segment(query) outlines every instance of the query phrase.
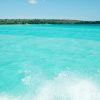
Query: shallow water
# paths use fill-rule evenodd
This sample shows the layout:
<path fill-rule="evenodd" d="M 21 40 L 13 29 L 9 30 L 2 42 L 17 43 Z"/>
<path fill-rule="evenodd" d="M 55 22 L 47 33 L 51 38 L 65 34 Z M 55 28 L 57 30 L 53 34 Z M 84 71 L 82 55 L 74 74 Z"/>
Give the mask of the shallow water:
<path fill-rule="evenodd" d="M 1 25 L 0 28 L 0 100 L 100 100 L 100 25 Z"/>

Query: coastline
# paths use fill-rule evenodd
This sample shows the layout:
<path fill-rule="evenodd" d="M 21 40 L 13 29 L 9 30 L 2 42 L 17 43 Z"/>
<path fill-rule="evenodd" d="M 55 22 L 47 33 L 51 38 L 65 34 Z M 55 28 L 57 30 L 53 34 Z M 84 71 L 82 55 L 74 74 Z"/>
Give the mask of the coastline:
<path fill-rule="evenodd" d="M 81 25 L 88 24 L 100 24 L 100 21 L 87 21 L 77 20 L 73 20 L 59 19 L 0 19 L 0 25 L 14 24 L 83 24 Z"/>

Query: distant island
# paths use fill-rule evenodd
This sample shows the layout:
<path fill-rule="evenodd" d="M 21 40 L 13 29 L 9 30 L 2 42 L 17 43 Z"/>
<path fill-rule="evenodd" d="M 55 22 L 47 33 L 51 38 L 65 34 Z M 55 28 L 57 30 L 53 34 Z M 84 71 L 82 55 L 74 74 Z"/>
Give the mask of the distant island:
<path fill-rule="evenodd" d="M 5 24 L 100 24 L 100 21 L 87 21 L 77 20 L 73 20 L 59 19 L 0 19 L 0 25 Z"/>

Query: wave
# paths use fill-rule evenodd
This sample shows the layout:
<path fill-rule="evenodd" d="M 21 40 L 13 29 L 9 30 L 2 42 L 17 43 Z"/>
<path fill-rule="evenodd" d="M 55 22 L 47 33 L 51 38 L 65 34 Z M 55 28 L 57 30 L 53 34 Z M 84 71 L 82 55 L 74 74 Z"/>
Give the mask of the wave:
<path fill-rule="evenodd" d="M 33 91 L 31 89 L 30 87 L 28 93 L 22 94 L 21 94 L 18 96 L 14 96 L 8 95 L 5 93 L 6 94 L 1 94 L 0 96 L 0 100 L 100 100 L 100 89 L 92 80 L 81 77 L 77 75 L 73 74 L 69 72 L 62 72 L 60 73 L 54 78 L 50 80 L 45 80 L 43 84 L 40 85 L 38 89 L 35 94 L 31 92 Z M 27 79 L 27 77 L 26 76 L 26 81 L 24 78 L 24 82 L 28 81 L 28 84 L 30 79 L 31 81 L 31 78 Z"/>

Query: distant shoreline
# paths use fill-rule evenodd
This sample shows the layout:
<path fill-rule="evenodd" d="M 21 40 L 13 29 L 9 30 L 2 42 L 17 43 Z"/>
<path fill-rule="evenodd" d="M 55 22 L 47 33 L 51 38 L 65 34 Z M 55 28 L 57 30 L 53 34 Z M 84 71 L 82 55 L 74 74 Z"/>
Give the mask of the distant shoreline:
<path fill-rule="evenodd" d="M 0 19 L 0 25 L 14 24 L 100 24 L 100 21 L 87 21 L 77 20 L 73 20 L 59 19 Z"/>

